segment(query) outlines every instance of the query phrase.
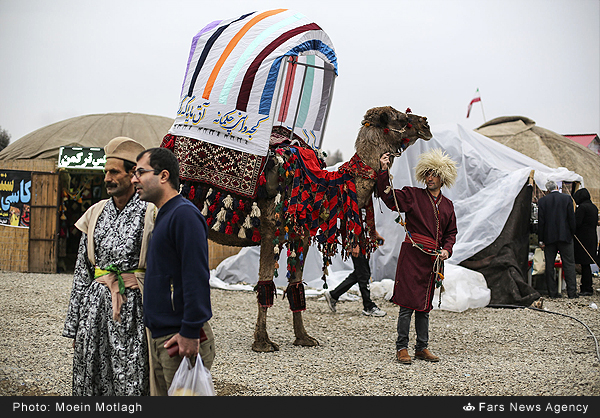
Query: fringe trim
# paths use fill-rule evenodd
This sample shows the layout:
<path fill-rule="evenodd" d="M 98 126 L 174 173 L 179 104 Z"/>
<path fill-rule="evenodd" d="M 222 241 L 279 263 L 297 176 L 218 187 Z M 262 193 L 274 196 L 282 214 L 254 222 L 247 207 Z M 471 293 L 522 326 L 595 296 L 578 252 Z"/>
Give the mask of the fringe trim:
<path fill-rule="evenodd" d="M 306 303 L 304 286 L 303 282 L 298 282 L 294 283 L 290 283 L 286 289 L 284 293 L 284 299 L 286 294 L 288 295 L 288 300 L 291 312 L 300 312 L 306 310 Z"/>
<path fill-rule="evenodd" d="M 257 293 L 257 300 L 260 306 L 268 308 L 272 307 L 274 302 L 274 298 L 276 294 L 276 288 L 274 282 L 271 280 L 267 281 L 260 281 L 255 285 L 254 289 Z"/>

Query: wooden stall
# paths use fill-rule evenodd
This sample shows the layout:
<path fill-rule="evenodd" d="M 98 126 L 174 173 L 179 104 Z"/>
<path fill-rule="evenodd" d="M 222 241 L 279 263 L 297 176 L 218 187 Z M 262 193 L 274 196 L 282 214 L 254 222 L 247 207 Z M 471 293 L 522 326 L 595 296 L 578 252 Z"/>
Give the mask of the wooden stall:
<path fill-rule="evenodd" d="M 28 201 L 29 221 L 28 226 L 4 224 L 0 225 L 0 269 L 5 271 L 52 273 L 56 272 L 56 251 L 58 188 L 58 175 L 56 171 L 56 160 L 0 160 L 0 170 L 4 173 L 21 173 L 29 175 L 31 179 L 31 185 L 29 189 L 30 200 Z"/>
<path fill-rule="evenodd" d="M 209 268 L 212 269 L 216 268 L 222 261 L 229 257 L 238 253 L 242 249 L 239 247 L 235 247 L 222 245 L 209 240 Z"/>

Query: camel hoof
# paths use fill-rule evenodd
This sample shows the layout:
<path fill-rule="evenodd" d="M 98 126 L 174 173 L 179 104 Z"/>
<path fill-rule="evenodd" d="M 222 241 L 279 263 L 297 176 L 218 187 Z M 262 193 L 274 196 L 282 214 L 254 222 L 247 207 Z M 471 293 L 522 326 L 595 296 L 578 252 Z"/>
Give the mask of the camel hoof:
<path fill-rule="evenodd" d="M 255 341 L 252 346 L 252 350 L 256 352 L 270 352 L 279 351 L 279 347 L 277 344 L 270 341 L 263 341 L 259 342 Z"/>
<path fill-rule="evenodd" d="M 297 346 L 312 347 L 319 346 L 319 342 L 315 339 L 309 336 L 307 336 L 303 338 L 296 338 L 296 339 L 293 344 Z"/>

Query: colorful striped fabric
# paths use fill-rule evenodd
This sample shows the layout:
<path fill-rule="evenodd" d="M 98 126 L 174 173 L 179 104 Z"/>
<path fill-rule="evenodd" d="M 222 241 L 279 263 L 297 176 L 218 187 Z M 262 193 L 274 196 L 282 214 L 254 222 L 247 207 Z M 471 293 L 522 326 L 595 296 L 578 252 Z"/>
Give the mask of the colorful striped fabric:
<path fill-rule="evenodd" d="M 278 124 L 292 130 L 315 148 L 320 147 L 327 111 L 331 98 L 334 79 L 338 74 L 337 59 L 331 40 L 319 26 L 301 14 L 286 8 L 246 14 L 232 19 L 215 21 L 204 27 L 193 39 L 185 73 L 177 116 L 169 133 L 202 140 L 237 150 L 265 156 L 268 151 L 270 133 L 273 126 Z"/>

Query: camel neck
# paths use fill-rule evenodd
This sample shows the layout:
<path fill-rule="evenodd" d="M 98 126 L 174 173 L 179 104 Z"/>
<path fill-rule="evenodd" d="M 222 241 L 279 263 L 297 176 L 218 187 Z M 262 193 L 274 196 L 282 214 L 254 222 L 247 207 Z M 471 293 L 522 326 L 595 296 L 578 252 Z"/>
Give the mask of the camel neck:
<path fill-rule="evenodd" d="M 361 161 L 365 164 L 371 168 L 376 172 L 378 172 L 380 167 L 380 164 L 379 159 L 376 155 L 370 156 L 372 155 L 361 155 L 357 152 L 356 154 Z"/>

